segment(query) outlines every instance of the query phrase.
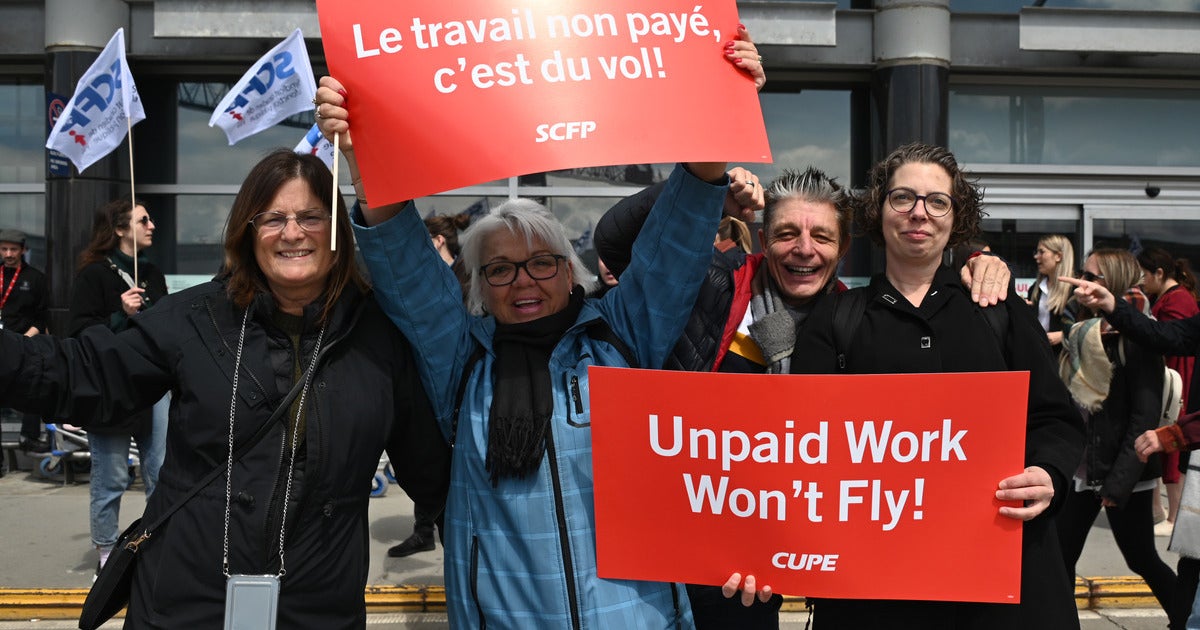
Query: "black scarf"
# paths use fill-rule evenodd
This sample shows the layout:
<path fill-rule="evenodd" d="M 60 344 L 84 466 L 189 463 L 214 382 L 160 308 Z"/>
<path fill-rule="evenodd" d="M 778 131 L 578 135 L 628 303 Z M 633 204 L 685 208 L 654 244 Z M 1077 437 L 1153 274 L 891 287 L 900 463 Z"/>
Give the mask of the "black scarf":
<path fill-rule="evenodd" d="M 577 319 L 583 305 L 583 290 L 577 286 L 572 292 L 567 307 L 556 313 L 528 322 L 516 324 L 497 324 L 493 341 L 496 357 L 493 380 L 493 397 L 490 413 L 486 464 L 494 487 L 502 476 L 523 478 L 537 470 L 543 455 L 553 409 L 552 387 L 549 366 L 550 355 L 560 339 Z"/>

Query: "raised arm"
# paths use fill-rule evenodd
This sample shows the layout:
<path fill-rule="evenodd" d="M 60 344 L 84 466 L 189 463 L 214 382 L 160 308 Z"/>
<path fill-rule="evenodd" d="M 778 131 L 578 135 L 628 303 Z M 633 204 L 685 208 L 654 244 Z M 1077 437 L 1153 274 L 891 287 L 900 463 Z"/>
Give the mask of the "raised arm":
<path fill-rule="evenodd" d="M 1097 283 L 1061 276 L 1059 280 L 1076 286 L 1075 295 L 1081 305 L 1100 310 L 1111 325 L 1128 338 L 1152 351 L 1167 355 L 1193 356 L 1200 353 L 1200 315 L 1181 320 L 1165 321 L 1152 320 L 1139 312 L 1123 300 L 1117 300 L 1110 291 Z"/>

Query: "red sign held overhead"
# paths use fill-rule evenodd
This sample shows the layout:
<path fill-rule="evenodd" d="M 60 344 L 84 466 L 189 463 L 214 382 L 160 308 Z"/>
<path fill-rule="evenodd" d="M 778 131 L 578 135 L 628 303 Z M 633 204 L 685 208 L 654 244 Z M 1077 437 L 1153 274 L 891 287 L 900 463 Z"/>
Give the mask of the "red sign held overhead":
<path fill-rule="evenodd" d="M 736 38 L 738 19 L 733 0 L 701 5 L 675 0 L 521 0 L 501 7 L 489 0 L 462 0 L 450 3 L 316 1 L 330 74 L 346 85 L 355 151 L 371 203 L 380 205 L 515 175 L 585 166 L 684 161 L 771 161 L 765 129 L 752 78 L 725 60 L 724 43 Z"/>
<path fill-rule="evenodd" d="M 735 570 L 778 592 L 815 597 L 1019 603 L 1022 523 L 999 515 L 998 482 L 1023 470 L 1028 372 L 943 374 L 805 376 L 692 373 L 592 367 L 589 371 L 598 558 L 600 577 L 669 581 L 721 585 Z M 986 405 L 980 405 L 979 392 L 988 392 Z"/>

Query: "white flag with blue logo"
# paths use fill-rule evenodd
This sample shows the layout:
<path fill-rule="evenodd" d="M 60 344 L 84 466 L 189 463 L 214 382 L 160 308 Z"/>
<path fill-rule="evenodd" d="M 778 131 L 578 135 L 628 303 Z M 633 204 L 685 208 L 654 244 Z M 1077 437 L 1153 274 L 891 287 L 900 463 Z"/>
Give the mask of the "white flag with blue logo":
<path fill-rule="evenodd" d="M 128 128 L 146 117 L 126 60 L 122 27 L 113 36 L 98 57 L 78 82 L 74 94 L 61 113 L 47 140 L 46 148 L 56 150 L 66 155 L 80 172 L 115 149 L 127 135 Z"/>
<path fill-rule="evenodd" d="M 294 153 L 309 154 L 317 156 L 332 170 L 334 156 L 334 145 L 322 135 L 318 126 L 314 124 L 294 149 Z"/>
<path fill-rule="evenodd" d="M 316 92 L 316 85 L 301 30 L 297 28 L 292 34 L 258 60 L 241 78 L 215 109 L 209 121 L 209 127 L 218 126 L 226 133 L 230 145 L 272 126 L 290 116 L 313 108 L 312 102 Z"/>

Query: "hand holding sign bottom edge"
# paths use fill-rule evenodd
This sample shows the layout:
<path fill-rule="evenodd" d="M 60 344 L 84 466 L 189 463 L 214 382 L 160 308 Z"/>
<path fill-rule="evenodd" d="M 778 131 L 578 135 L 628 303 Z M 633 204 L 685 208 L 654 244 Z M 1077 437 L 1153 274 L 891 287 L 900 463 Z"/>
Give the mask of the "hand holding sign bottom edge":
<path fill-rule="evenodd" d="M 748 574 L 743 582 L 741 574 L 736 572 L 731 574 L 728 580 L 722 587 L 722 594 L 727 598 L 733 598 L 738 592 L 742 593 L 740 599 L 743 606 L 748 607 L 753 605 L 756 596 L 760 601 L 765 603 L 771 598 L 773 591 L 769 585 L 764 585 L 760 588 L 757 588 L 755 576 Z"/>

